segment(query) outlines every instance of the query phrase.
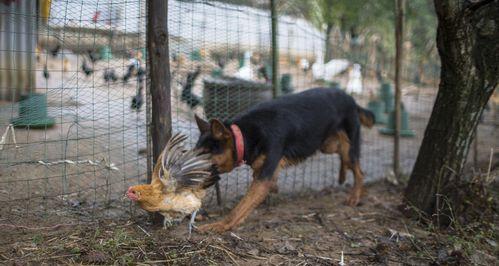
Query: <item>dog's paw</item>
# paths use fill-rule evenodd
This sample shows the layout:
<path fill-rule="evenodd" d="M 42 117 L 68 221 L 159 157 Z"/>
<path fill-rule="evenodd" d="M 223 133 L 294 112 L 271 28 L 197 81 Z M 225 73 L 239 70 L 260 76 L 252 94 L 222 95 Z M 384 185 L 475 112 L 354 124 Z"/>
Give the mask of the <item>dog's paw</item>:
<path fill-rule="evenodd" d="M 349 206 L 354 207 L 358 205 L 360 201 L 360 197 L 359 193 L 352 192 L 349 196 L 345 202 L 345 204 Z"/>
<path fill-rule="evenodd" d="M 222 221 L 213 223 L 209 224 L 206 224 L 198 227 L 198 231 L 199 231 L 202 233 L 213 232 L 218 233 L 222 233 L 230 229 L 230 226 L 225 222 Z"/>
<path fill-rule="evenodd" d="M 196 223 L 197 222 L 200 222 L 208 220 L 210 217 L 207 211 L 203 209 L 200 209 L 197 214 L 195 218 Z"/>

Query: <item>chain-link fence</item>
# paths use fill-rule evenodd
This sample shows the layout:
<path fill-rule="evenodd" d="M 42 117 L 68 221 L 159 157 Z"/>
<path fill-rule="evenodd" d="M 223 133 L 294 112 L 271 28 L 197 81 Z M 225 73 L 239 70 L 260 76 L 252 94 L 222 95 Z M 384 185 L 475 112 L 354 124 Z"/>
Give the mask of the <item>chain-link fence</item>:
<path fill-rule="evenodd" d="M 73 214 L 81 219 L 111 215 L 115 217 L 128 217 L 130 203 L 122 199 L 127 186 L 146 182 L 147 156 L 151 156 L 148 115 L 150 108 L 147 90 L 146 41 L 146 0 L 44 0 L 38 1 L 0 1 L 0 45 L 0 128 L 2 136 L 0 147 L 0 211 L 4 217 L 56 217 Z M 251 106 L 272 98 L 272 46 L 271 15 L 269 1 L 214 1 L 170 0 L 168 11 L 173 131 L 188 134 L 191 147 L 199 135 L 193 114 L 208 118 L 229 118 Z M 359 104 L 373 110 L 381 123 L 370 129 L 362 128 L 363 138 L 361 164 L 367 182 L 377 180 L 389 175 L 392 168 L 393 136 L 384 134 L 393 129 L 389 114 L 393 110 L 392 55 L 380 51 L 380 38 L 394 38 L 378 32 L 345 30 L 338 26 L 325 29 L 313 23 L 309 17 L 300 15 L 301 7 L 297 1 L 278 1 L 278 14 L 279 90 L 284 94 L 294 93 L 318 86 L 338 87 L 354 95 Z M 402 129 L 407 138 L 402 138 L 400 160 L 402 171 L 408 174 L 412 169 L 436 93 L 438 65 L 414 63 L 404 69 Z M 310 189 L 318 190 L 337 184 L 339 160 L 336 155 L 317 154 L 303 163 L 282 171 L 278 191 L 289 194 Z M 251 170 L 245 166 L 221 178 L 220 185 L 222 199 L 229 202 L 244 193 L 251 179 Z M 494 135 L 493 123 L 484 123 L 479 134 L 487 134 L 478 150 L 491 145 L 489 135 Z M 210 193 L 206 200 L 207 204 L 214 204 L 215 193 Z M 326 52 L 326 32 L 330 35 Z"/>

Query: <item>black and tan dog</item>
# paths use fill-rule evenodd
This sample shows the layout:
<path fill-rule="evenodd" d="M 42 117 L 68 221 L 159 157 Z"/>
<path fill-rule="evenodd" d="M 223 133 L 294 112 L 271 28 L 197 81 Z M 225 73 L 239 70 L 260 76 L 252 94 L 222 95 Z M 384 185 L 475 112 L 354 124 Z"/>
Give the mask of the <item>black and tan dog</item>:
<path fill-rule="evenodd" d="M 339 184 L 345 181 L 346 170 L 351 169 L 355 178 L 353 188 L 346 202 L 350 207 L 359 204 L 363 186 L 363 174 L 359 164 L 361 136 L 360 131 L 361 124 L 371 128 L 374 123 L 374 115 L 369 111 L 358 106 L 353 98 L 341 90 L 325 88 L 315 88 L 296 94 L 282 97 L 260 104 L 228 121 L 222 122 L 215 119 L 207 122 L 196 116 L 196 121 L 201 133 L 196 147 L 211 155 L 213 165 L 219 173 L 227 173 L 243 163 L 250 165 L 253 170 L 253 180 L 246 194 L 230 214 L 221 221 L 201 226 L 200 230 L 222 232 L 233 228 L 242 223 L 252 210 L 258 206 L 266 197 L 270 191 L 277 190 L 277 178 L 280 170 L 286 166 L 296 164 L 319 151 L 329 154 L 339 153 L 341 160 L 341 166 L 339 174 Z"/>

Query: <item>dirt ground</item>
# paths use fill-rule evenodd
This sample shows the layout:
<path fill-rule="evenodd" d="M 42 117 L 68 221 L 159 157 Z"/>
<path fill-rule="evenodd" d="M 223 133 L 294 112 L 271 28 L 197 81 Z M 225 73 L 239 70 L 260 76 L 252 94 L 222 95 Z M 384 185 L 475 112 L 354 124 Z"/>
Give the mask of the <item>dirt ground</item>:
<path fill-rule="evenodd" d="M 394 187 L 384 182 L 378 182 L 367 187 L 367 193 L 360 206 L 353 208 L 342 205 L 347 193 L 347 188 L 326 189 L 318 193 L 303 193 L 290 199 L 289 195 L 274 195 L 249 218 L 241 227 L 221 235 L 193 233 L 189 240 L 187 233 L 187 222 L 166 230 L 153 226 L 147 222 L 147 215 L 143 214 L 129 220 L 110 220 L 93 223 L 60 220 L 61 224 L 45 227 L 40 223 L 27 226 L 13 226 L 0 218 L 0 264 L 9 265 L 72 264 L 198 265 L 340 265 L 343 256 L 344 265 L 463 265 L 467 264 L 484 265 L 497 265 L 497 214 L 489 230 L 481 226 L 470 231 L 471 239 L 460 233 L 468 226 L 457 229 L 437 229 L 406 218 L 398 210 L 401 203 L 401 188 Z M 221 213 L 210 209 L 210 221 L 218 220 Z"/>

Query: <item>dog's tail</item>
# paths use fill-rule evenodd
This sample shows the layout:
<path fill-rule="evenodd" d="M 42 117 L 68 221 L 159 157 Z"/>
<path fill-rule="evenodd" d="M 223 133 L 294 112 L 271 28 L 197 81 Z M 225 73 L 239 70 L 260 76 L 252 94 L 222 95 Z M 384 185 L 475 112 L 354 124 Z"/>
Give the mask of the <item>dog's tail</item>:
<path fill-rule="evenodd" d="M 375 117 L 373 112 L 357 105 L 358 110 L 359 114 L 360 121 L 362 125 L 368 127 L 368 128 L 372 128 L 374 126 L 375 122 Z"/>

